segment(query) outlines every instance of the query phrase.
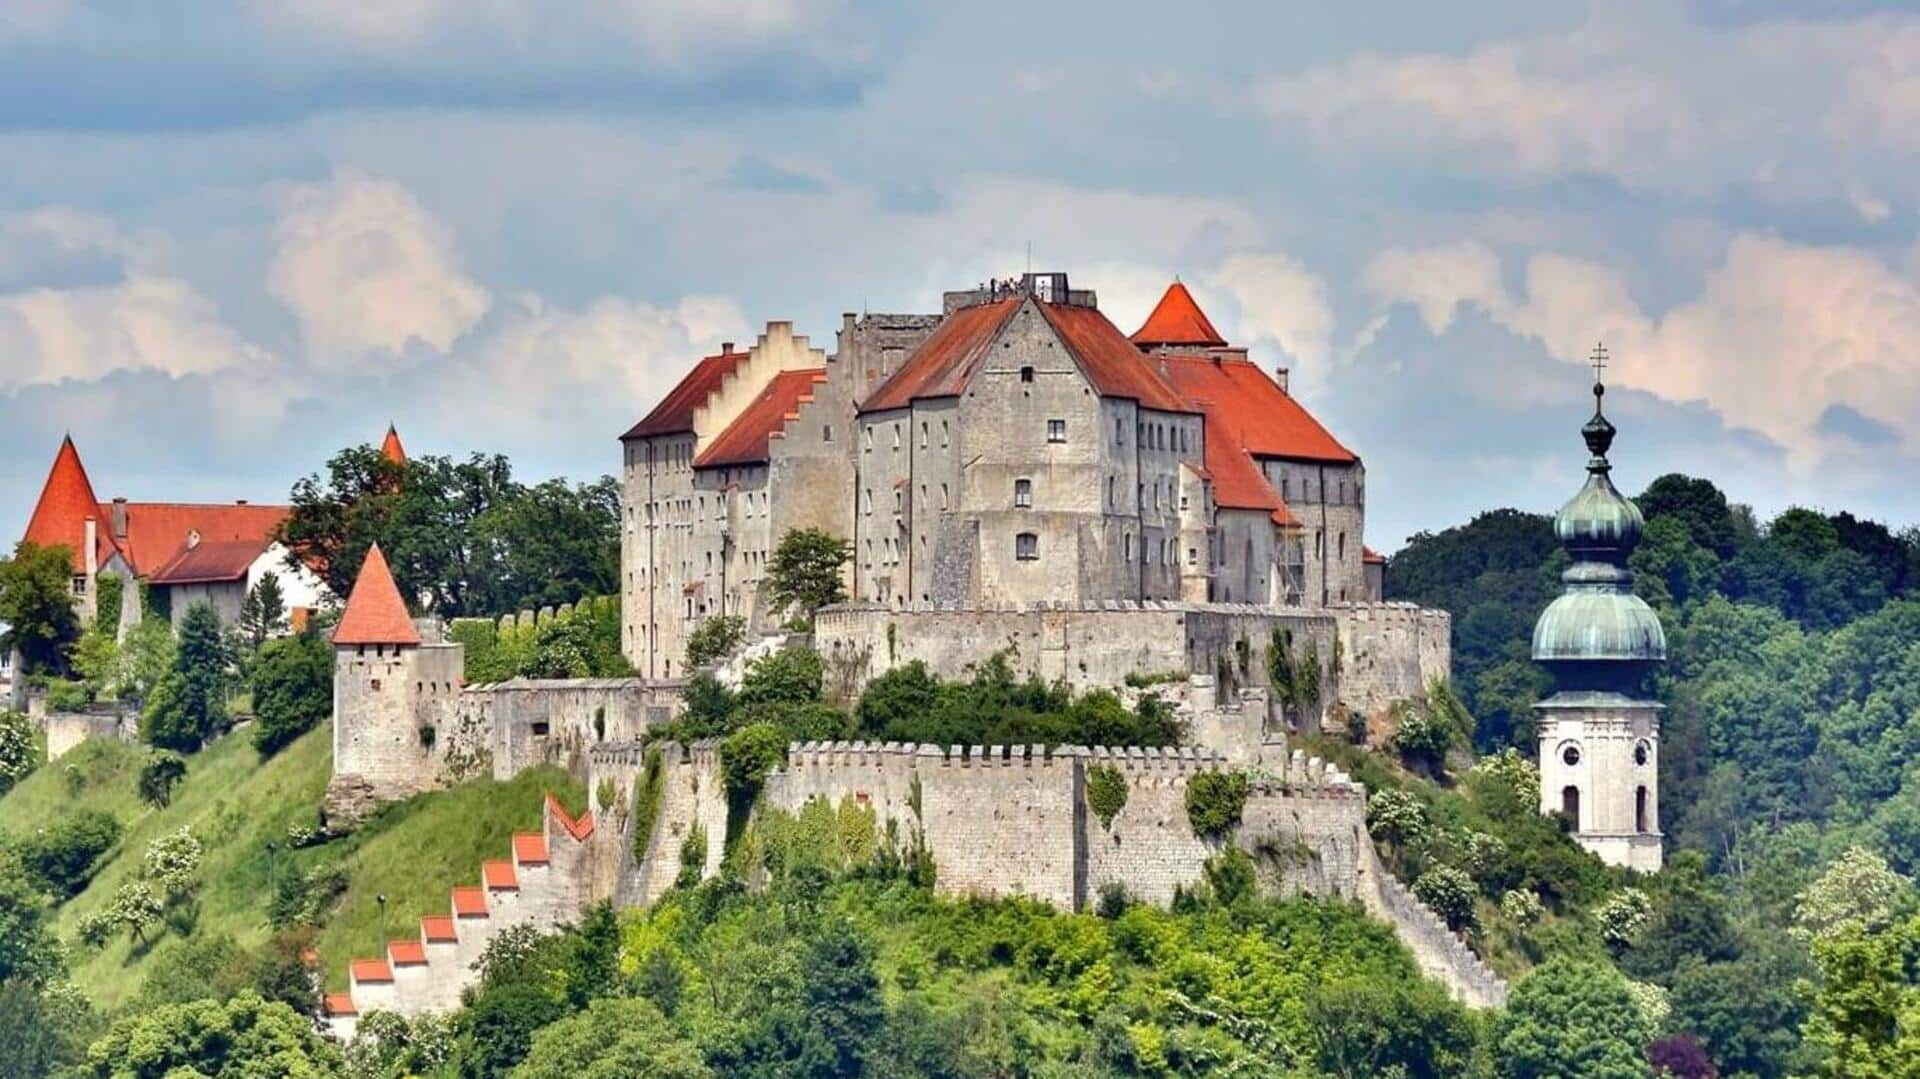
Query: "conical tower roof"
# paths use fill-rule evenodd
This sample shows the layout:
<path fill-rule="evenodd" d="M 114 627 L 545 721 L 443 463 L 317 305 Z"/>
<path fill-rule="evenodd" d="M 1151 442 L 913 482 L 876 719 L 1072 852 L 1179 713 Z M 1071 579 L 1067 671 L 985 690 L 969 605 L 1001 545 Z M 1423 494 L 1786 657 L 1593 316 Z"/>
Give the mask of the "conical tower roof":
<path fill-rule="evenodd" d="M 406 465 L 407 457 L 394 425 L 390 424 L 380 447 L 380 454 L 389 461 L 396 465 Z"/>
<path fill-rule="evenodd" d="M 1143 348 L 1167 346 L 1205 347 L 1223 347 L 1227 343 L 1210 321 L 1184 285 L 1176 279 L 1168 288 L 1143 325 L 1130 337 L 1134 343 Z"/>
<path fill-rule="evenodd" d="M 69 435 L 63 439 L 22 539 L 39 546 L 64 545 L 72 551 L 75 573 L 86 572 L 85 521 L 90 518 L 100 519 L 100 505 L 72 439 Z M 115 550 L 109 528 L 99 522 L 96 526 L 96 564 L 103 564 Z"/>
<path fill-rule="evenodd" d="M 421 640 L 381 549 L 376 542 L 368 551 L 332 640 L 335 646 L 373 644 L 417 645 Z"/>

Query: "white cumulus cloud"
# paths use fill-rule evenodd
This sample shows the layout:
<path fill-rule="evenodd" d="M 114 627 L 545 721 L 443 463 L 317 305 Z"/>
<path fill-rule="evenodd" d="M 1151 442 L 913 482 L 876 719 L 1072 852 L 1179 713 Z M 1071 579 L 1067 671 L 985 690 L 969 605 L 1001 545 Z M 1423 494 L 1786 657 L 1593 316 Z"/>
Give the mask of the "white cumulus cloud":
<path fill-rule="evenodd" d="M 417 343 L 442 353 L 486 314 L 492 302 L 488 290 L 467 275 L 460 263 L 452 234 L 404 188 L 392 182 L 354 172 L 344 172 L 323 183 L 299 185 L 284 193 L 276 234 L 276 252 L 268 273 L 268 290 L 296 317 L 311 360 L 322 367 L 353 367 L 376 353 L 402 353 Z"/>

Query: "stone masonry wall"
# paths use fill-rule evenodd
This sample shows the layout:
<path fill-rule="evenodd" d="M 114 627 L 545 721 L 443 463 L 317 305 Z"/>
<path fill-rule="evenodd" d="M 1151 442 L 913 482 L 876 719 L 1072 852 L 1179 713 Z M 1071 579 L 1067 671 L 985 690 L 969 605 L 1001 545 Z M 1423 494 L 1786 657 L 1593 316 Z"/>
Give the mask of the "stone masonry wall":
<path fill-rule="evenodd" d="M 1364 715 L 1378 713 L 1397 700 L 1420 696 L 1431 681 L 1451 677 L 1450 614 L 1446 611 L 1422 608 L 1406 602 L 1336 604 L 1329 609 L 1337 625 L 1342 648 L 1341 700 Z"/>

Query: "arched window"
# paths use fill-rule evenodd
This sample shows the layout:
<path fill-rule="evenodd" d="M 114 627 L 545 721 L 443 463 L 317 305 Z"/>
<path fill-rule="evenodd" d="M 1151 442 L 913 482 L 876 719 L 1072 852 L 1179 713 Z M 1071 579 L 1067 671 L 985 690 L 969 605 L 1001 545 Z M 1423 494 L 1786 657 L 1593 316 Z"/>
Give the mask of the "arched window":
<path fill-rule="evenodd" d="M 1581 829 L 1580 806 L 1580 796 L 1579 787 L 1572 785 L 1567 785 L 1562 792 L 1562 813 L 1567 819 L 1573 829 L 1577 831 Z"/>
<path fill-rule="evenodd" d="M 1636 744 L 1633 754 L 1636 765 L 1645 766 L 1650 758 L 1650 744 L 1645 740 L 1641 740 Z"/>
<path fill-rule="evenodd" d="M 1636 790 L 1636 802 L 1635 825 L 1636 831 L 1644 833 L 1649 831 L 1648 822 L 1648 788 L 1644 785 L 1639 785 Z"/>
<path fill-rule="evenodd" d="M 1038 536 L 1033 533 L 1024 532 L 1016 535 L 1015 554 L 1017 560 L 1028 561 L 1038 559 Z"/>

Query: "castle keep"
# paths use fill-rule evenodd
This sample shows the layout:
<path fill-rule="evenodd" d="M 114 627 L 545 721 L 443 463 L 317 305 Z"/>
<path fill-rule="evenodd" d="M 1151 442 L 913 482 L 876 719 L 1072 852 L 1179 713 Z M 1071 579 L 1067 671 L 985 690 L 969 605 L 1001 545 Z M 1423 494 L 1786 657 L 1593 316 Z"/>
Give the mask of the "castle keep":
<path fill-rule="evenodd" d="M 1181 284 L 1174 284 L 1144 325 L 1129 338 L 1101 313 L 1092 291 L 1072 289 L 1065 274 L 1047 273 L 946 294 L 942 314 L 844 316 L 836 351 L 827 355 L 777 321 L 746 351 L 729 346 L 699 362 L 623 439 L 623 647 L 643 676 L 674 678 L 691 628 L 710 615 L 739 615 L 757 632 L 780 620 L 758 594 L 770 550 L 790 529 L 816 527 L 852 542 L 847 593 L 857 601 L 894 609 L 1035 604 L 1090 610 L 1121 602 L 1225 603 L 1313 609 L 1380 599 L 1379 561 L 1364 548 L 1365 475 L 1362 463 L 1241 349 L 1227 344 Z"/>

